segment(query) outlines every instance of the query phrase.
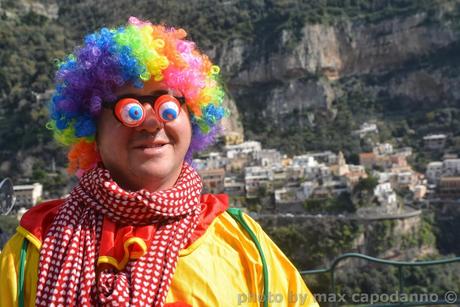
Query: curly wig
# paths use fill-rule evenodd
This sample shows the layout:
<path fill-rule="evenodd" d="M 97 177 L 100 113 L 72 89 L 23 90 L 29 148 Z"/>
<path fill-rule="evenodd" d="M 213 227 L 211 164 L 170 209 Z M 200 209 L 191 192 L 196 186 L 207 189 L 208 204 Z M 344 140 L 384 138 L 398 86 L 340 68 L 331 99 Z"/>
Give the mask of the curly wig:
<path fill-rule="evenodd" d="M 81 46 L 59 63 L 56 75 L 56 88 L 50 104 L 50 121 L 47 126 L 53 130 L 55 139 L 70 148 L 68 155 L 69 162 L 68 169 L 70 173 L 83 173 L 101 161 L 95 146 L 96 123 L 104 101 L 112 101 L 116 99 L 115 91 L 127 83 L 141 89 L 146 81 L 151 80 L 160 81 L 170 88 L 178 89 L 184 96 L 191 115 L 192 129 L 192 141 L 185 158 L 189 162 L 194 152 L 204 149 L 213 143 L 220 129 L 220 120 L 229 113 L 223 106 L 224 92 L 219 80 L 219 67 L 212 64 L 208 57 L 197 49 L 194 42 L 185 39 L 187 34 L 184 30 L 153 24 L 131 17 L 127 25 L 112 29 L 104 28 L 86 36 Z"/>

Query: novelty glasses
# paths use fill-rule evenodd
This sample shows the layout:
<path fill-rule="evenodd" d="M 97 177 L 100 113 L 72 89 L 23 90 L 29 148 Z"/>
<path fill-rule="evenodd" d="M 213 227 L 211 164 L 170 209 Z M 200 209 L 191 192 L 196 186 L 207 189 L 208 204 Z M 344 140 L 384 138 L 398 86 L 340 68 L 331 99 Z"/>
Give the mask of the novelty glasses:
<path fill-rule="evenodd" d="M 128 127 L 136 127 L 141 125 L 145 119 L 146 111 L 143 104 L 147 103 L 151 104 L 154 110 L 154 114 L 159 121 L 165 123 L 175 120 L 180 115 L 181 107 L 185 102 L 185 97 L 177 97 L 167 94 L 163 94 L 161 95 L 133 97 L 121 97 L 114 103 L 104 103 L 104 107 L 113 108 L 115 117 L 124 125 Z"/>

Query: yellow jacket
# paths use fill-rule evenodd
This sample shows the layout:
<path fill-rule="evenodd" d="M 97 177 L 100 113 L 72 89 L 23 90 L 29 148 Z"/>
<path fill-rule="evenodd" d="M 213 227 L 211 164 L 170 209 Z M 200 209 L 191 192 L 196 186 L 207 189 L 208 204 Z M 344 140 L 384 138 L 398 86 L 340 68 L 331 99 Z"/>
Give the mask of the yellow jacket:
<path fill-rule="evenodd" d="M 227 211 L 215 218 L 204 234 L 188 247 L 180 252 L 176 271 L 166 301 L 168 303 L 180 301 L 195 306 L 263 306 L 263 290 L 264 286 L 263 267 L 258 249 L 248 233 Z M 307 306 L 316 307 L 318 304 L 293 265 L 253 219 L 243 213 L 243 219 L 255 235 L 265 256 L 268 273 L 269 286 L 267 300 L 270 306 Z M 37 274 L 39 258 L 40 241 L 22 227 L 18 227 L 17 233 L 8 241 L 0 255 L 0 306 L 18 306 L 18 287 L 20 254 L 24 239 L 29 241 L 25 259 L 24 282 L 24 306 L 34 306 L 37 283 Z"/>

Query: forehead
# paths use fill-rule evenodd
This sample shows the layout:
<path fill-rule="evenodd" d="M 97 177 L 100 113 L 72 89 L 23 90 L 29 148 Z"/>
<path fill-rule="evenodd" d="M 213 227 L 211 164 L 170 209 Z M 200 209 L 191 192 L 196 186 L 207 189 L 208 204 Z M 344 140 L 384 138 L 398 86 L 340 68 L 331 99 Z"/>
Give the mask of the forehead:
<path fill-rule="evenodd" d="M 115 93 L 118 96 L 133 94 L 139 96 L 147 96 L 160 91 L 166 91 L 170 92 L 173 96 L 182 96 L 182 94 L 179 90 L 169 87 L 165 84 L 161 82 L 149 81 L 144 84 L 143 88 L 137 88 L 131 85 L 126 85 L 117 90 Z"/>

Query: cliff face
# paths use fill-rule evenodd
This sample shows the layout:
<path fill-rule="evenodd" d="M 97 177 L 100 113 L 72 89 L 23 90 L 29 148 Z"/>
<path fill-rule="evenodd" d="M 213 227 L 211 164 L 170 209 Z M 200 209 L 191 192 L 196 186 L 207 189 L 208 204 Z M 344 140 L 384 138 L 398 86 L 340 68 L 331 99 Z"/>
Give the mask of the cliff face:
<path fill-rule="evenodd" d="M 127 5 L 126 1 L 104 0 L 96 4 L 88 0 L 83 0 L 76 4 L 60 0 L 5 0 L 0 3 L 0 22 L 6 35 L 14 28 L 18 31 L 5 36 L 0 73 L 0 107 L 4 109 L 9 98 L 14 102 L 30 91 L 38 93 L 45 91 L 51 85 L 53 60 L 69 52 L 80 41 L 83 34 L 100 27 L 118 25 L 132 14 L 154 21 L 180 25 L 189 30 L 190 36 L 201 46 L 208 46 L 206 52 L 220 65 L 229 96 L 225 102 L 232 115 L 224 124 L 227 131 L 244 131 L 249 138 L 261 136 L 261 141 L 270 140 L 268 146 L 280 147 L 291 146 L 292 152 L 324 148 L 324 143 L 308 146 L 319 132 L 306 130 L 325 119 L 340 117 L 340 105 L 346 96 L 354 93 L 355 110 L 367 109 L 359 99 L 366 99 L 375 104 L 388 103 L 398 112 L 401 107 L 421 107 L 430 108 L 458 106 L 460 97 L 460 0 L 438 0 L 427 6 L 410 4 L 413 9 L 405 13 L 383 14 L 372 6 L 389 6 L 378 1 L 365 1 L 353 9 L 346 5 L 333 7 L 344 14 L 315 22 L 307 18 L 317 13 L 306 10 L 307 5 L 320 11 L 329 9 L 323 4 L 306 4 L 302 1 L 284 1 L 277 4 L 270 1 L 199 1 L 187 3 L 171 1 L 156 2 L 142 1 Z M 0 143 L 0 175 L 31 174 L 32 156 L 40 160 L 43 147 L 32 140 L 20 144 L 15 140 L 24 140 L 27 129 L 17 129 L 9 134 L 12 141 Z M 353 116 L 342 117 L 339 139 L 343 139 L 344 129 L 355 129 L 349 123 L 360 124 Z M 297 5 L 303 17 L 292 23 L 285 23 L 295 17 L 290 4 Z M 49 133 L 41 130 L 47 146 Z M 201 14 L 200 8 L 210 10 L 209 16 Z M 355 8 L 359 12 L 352 18 L 348 13 Z M 376 14 L 380 16 L 378 22 L 368 16 Z M 10 157 L 19 152 L 22 157 L 15 160 Z M 330 130 L 325 132 L 319 138 L 330 137 Z M 18 113 L 7 106 L 4 112 Z M 295 137 L 299 126 L 304 131 Z M 331 138 L 330 144 L 337 143 L 337 138 Z"/>
<path fill-rule="evenodd" d="M 448 74 L 456 69 L 457 63 L 446 63 L 445 53 L 458 51 L 460 28 L 458 24 L 459 11 L 457 3 L 450 2 L 436 8 L 431 12 L 422 12 L 407 16 L 387 19 L 374 23 L 346 20 L 330 24 L 304 24 L 301 29 L 283 30 L 276 40 L 258 45 L 257 41 L 249 43 L 238 40 L 231 41 L 215 52 L 219 62 L 229 77 L 229 87 L 233 90 L 238 106 L 256 103 L 267 108 L 263 109 L 262 115 L 276 117 L 297 110 L 315 107 L 330 109 L 333 101 L 348 89 L 347 80 L 354 78 L 363 82 L 366 91 L 372 96 L 382 95 L 391 98 L 405 99 L 413 103 L 451 103 L 459 100 L 459 74 Z M 257 101 L 258 97 L 248 94 L 263 85 L 264 94 L 258 96 L 264 101 Z"/>
<path fill-rule="evenodd" d="M 0 3 L 0 15 L 4 15 L 3 14 L 9 18 L 17 18 L 32 12 L 38 15 L 51 19 L 57 19 L 58 17 L 59 6 L 55 0 L 30 1 L 22 0 L 17 0 L 13 1 L 9 0 L 5 0 Z"/>
<path fill-rule="evenodd" d="M 349 252 L 357 252 L 380 258 L 399 260 L 415 259 L 430 254 L 438 253 L 434 244 L 435 238 L 432 230 L 421 215 L 397 219 L 375 220 L 356 220 L 345 218 L 338 218 L 330 215 L 328 216 L 293 217 L 281 216 L 265 216 L 257 220 L 269 233 L 282 248 L 282 250 L 288 251 L 293 260 L 300 268 L 316 268 L 326 265 L 332 261 L 338 255 Z M 334 242 L 333 247 L 330 242 Z"/>

